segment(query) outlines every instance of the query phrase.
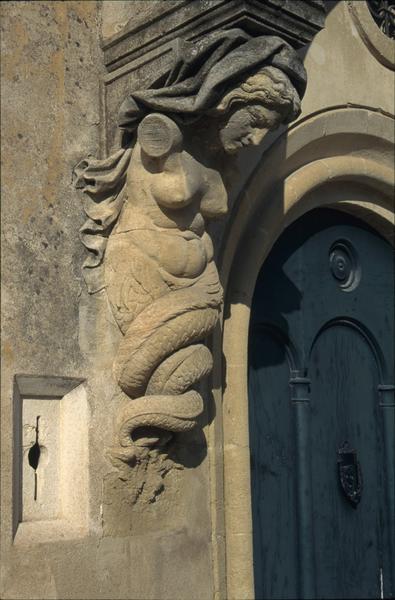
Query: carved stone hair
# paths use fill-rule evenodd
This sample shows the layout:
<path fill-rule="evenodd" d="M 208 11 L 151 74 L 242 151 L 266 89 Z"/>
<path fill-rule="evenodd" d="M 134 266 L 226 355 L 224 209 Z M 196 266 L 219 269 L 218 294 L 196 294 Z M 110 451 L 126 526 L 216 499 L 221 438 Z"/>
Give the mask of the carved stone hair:
<path fill-rule="evenodd" d="M 246 80 L 228 92 L 224 96 L 212 112 L 213 115 L 220 115 L 226 113 L 232 109 L 235 105 L 260 104 L 269 109 L 274 109 L 282 114 L 285 121 L 292 120 L 300 111 L 300 98 L 295 88 L 287 75 L 277 68 L 268 66 L 260 69 L 246 78 Z"/>

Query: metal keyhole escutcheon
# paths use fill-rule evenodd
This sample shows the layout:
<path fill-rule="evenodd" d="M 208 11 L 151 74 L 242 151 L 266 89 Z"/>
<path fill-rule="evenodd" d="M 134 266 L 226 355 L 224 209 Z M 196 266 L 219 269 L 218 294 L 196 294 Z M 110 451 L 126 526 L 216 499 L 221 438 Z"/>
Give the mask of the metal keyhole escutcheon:
<path fill-rule="evenodd" d="M 357 459 L 357 453 L 355 449 L 352 449 L 346 440 L 343 444 L 341 444 L 337 451 L 338 458 L 337 458 L 339 482 L 343 493 L 346 498 L 351 504 L 356 509 L 361 499 L 362 491 L 362 476 L 360 464 Z"/>

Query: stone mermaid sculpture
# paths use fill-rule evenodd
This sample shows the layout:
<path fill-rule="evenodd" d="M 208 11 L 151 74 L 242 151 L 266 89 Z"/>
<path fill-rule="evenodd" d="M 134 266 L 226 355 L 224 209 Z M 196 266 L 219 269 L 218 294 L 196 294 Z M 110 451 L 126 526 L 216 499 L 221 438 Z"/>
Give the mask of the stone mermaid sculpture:
<path fill-rule="evenodd" d="M 131 93 L 120 107 L 119 126 L 124 133 L 122 147 L 106 160 L 83 160 L 77 168 L 77 184 L 87 195 L 85 210 L 89 219 L 82 228 L 82 240 L 91 253 L 84 266 L 89 291 L 93 293 L 105 288 L 113 315 L 122 335 L 112 372 L 124 398 L 117 415 L 117 443 L 113 451 L 114 457 L 131 464 L 142 448 L 162 447 L 176 433 L 193 429 L 205 406 L 197 385 L 212 369 L 212 354 L 203 341 L 214 331 L 222 305 L 222 289 L 214 259 L 213 243 L 206 229 L 206 220 L 222 217 L 227 211 L 227 194 L 220 172 L 204 165 L 185 149 L 184 128 L 203 119 L 217 128 L 219 142 L 225 152 L 234 153 L 244 145 L 260 143 L 267 131 L 295 118 L 299 113 L 305 82 L 304 69 L 294 50 L 281 39 L 273 37 L 252 38 L 239 29 L 215 33 L 194 44 L 177 40 L 173 65 L 151 88 Z"/>

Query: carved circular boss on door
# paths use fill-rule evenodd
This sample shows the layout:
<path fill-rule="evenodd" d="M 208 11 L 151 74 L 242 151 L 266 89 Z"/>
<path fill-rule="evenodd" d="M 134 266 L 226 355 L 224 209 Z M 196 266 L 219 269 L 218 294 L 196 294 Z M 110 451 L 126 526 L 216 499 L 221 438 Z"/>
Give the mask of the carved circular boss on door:
<path fill-rule="evenodd" d="M 340 288 L 344 291 L 352 291 L 357 287 L 360 281 L 361 271 L 357 255 L 355 250 L 349 242 L 344 240 L 337 240 L 331 247 L 329 253 L 329 264 L 331 273 L 336 280 Z"/>

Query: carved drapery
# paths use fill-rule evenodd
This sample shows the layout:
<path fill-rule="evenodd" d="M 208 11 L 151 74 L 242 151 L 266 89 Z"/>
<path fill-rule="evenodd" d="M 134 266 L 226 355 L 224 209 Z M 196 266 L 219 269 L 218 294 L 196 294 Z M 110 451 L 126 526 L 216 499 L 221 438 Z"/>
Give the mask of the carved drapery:
<path fill-rule="evenodd" d="M 137 454 L 167 443 L 174 433 L 193 429 L 204 407 L 203 399 L 196 386 L 212 369 L 212 356 L 204 341 L 216 326 L 222 302 L 222 290 L 215 263 L 212 241 L 206 230 L 206 220 L 222 217 L 227 211 L 227 193 L 220 171 L 210 167 L 210 160 L 220 152 L 234 153 L 247 144 L 259 144 L 266 132 L 298 116 L 306 81 L 303 65 L 292 47 L 278 37 L 266 36 L 252 37 L 239 29 L 213 33 L 194 43 L 175 40 L 173 65 L 147 89 L 131 92 L 121 105 L 118 123 L 123 133 L 120 150 L 105 160 L 84 159 L 77 168 L 77 184 L 86 194 L 85 209 L 88 219 L 82 229 L 82 239 L 90 254 L 83 268 L 90 293 L 105 289 L 113 314 L 123 336 L 114 363 L 114 376 L 123 394 L 123 402 L 117 416 L 117 440 L 112 456 L 132 464 Z M 188 130 L 196 125 L 203 136 L 218 132 L 203 164 L 188 142 Z"/>

